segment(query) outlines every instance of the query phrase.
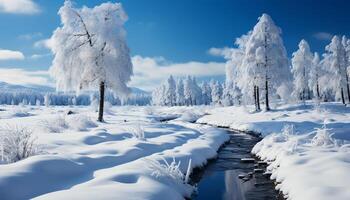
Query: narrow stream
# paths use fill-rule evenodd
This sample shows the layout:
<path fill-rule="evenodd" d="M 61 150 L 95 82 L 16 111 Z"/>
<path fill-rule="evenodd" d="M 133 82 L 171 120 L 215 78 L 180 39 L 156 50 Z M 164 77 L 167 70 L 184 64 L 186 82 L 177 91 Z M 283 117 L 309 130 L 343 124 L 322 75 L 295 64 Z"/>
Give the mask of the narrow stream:
<path fill-rule="evenodd" d="M 235 132 L 227 130 L 230 135 L 230 141 L 219 150 L 217 159 L 210 161 L 208 165 L 203 169 L 196 170 L 191 176 L 193 183 L 197 184 L 197 191 L 192 198 L 194 200 L 280 200 L 278 193 L 274 188 L 274 183 L 270 180 L 268 175 L 264 174 L 265 170 L 264 162 L 258 164 L 258 160 L 247 162 L 242 162 L 241 158 L 252 158 L 251 150 L 260 139 L 256 137 L 247 134 Z"/>

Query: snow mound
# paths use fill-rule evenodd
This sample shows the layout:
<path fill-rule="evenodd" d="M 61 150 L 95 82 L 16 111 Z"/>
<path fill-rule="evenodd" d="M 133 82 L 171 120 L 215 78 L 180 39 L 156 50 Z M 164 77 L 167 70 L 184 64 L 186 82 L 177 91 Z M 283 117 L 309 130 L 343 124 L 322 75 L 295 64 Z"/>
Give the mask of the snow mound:
<path fill-rule="evenodd" d="M 269 163 L 267 170 L 273 173 L 271 178 L 276 180 L 277 184 L 276 188 L 284 194 L 286 198 L 296 200 L 310 199 L 327 200 L 331 199 L 344 200 L 349 199 L 350 193 L 348 181 L 350 178 L 349 172 L 350 168 L 350 150 L 349 145 L 338 145 L 338 143 L 332 136 L 325 127 L 307 134 L 289 134 L 287 130 L 291 128 L 285 128 L 285 133 L 279 133 L 268 135 L 253 148 L 252 153 Z"/>

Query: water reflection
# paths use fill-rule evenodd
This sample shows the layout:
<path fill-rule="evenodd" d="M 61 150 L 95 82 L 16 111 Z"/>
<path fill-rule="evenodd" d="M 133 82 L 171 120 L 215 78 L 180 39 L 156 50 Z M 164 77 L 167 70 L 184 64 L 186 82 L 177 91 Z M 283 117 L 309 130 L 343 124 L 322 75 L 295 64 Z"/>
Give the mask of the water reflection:
<path fill-rule="evenodd" d="M 254 164 L 241 163 L 241 158 L 250 157 L 250 152 L 254 145 L 258 142 L 257 138 L 244 134 L 234 133 L 230 132 L 231 138 L 230 142 L 221 149 L 216 160 L 207 166 L 204 171 L 201 171 L 193 177 L 198 183 L 198 193 L 191 199 L 200 200 L 255 200 L 264 199 L 272 200 L 277 199 L 277 194 L 272 183 L 256 186 L 255 183 L 267 182 L 270 181 L 260 174 L 254 175 L 250 180 L 244 181 L 237 176 L 241 174 L 246 174 L 254 170 Z"/>

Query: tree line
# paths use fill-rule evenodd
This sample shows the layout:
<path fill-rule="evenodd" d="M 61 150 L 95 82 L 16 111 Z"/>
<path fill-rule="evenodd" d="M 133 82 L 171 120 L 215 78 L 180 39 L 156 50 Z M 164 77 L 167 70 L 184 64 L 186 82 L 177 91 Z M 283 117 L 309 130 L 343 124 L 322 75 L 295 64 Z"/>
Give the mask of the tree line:
<path fill-rule="evenodd" d="M 325 53 L 320 57 L 318 52 L 312 52 L 307 41 L 303 39 L 299 43 L 297 51 L 292 54 L 292 58 L 288 59 L 286 50 L 281 36 L 282 32 L 280 28 L 276 25 L 269 15 L 263 14 L 258 20 L 257 24 L 250 31 L 235 40 L 235 47 L 226 49 L 224 53 L 226 60 L 226 80 L 224 84 L 213 81 L 209 84 L 205 82 L 198 86 L 194 77 L 187 77 L 185 80 L 179 79 L 176 84 L 172 76 L 163 84 L 158 88 L 154 90 L 152 97 L 153 104 L 170 106 L 179 105 L 218 104 L 226 105 L 249 104 L 254 104 L 257 111 L 261 110 L 261 104 L 264 104 L 264 110 L 270 110 L 270 101 L 279 100 L 286 102 L 304 102 L 307 100 L 313 99 L 318 102 L 323 101 L 340 101 L 345 105 L 350 103 L 349 73 L 350 57 L 350 40 L 345 36 L 334 36 L 329 44 L 325 48 Z"/>

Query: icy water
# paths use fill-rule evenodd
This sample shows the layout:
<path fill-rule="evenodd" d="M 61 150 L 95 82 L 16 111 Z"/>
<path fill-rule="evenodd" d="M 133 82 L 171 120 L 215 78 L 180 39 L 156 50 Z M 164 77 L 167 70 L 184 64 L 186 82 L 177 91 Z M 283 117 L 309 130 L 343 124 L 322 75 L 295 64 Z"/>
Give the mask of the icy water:
<path fill-rule="evenodd" d="M 259 140 L 259 138 L 246 134 L 229 131 L 231 139 L 225 146 L 221 148 L 218 154 L 218 158 L 212 161 L 203 169 L 195 171 L 192 177 L 192 181 L 197 184 L 198 190 L 192 197 L 193 200 L 277 200 L 281 199 L 274 188 L 274 183 L 270 181 L 268 176 L 264 175 L 262 172 L 258 173 L 254 173 L 254 169 L 259 169 L 265 171 L 265 167 L 257 166 L 257 160 L 253 163 L 245 163 L 241 162 L 241 158 L 252 158 L 250 151 Z M 239 175 L 244 175 L 244 178 L 239 178 Z"/>

